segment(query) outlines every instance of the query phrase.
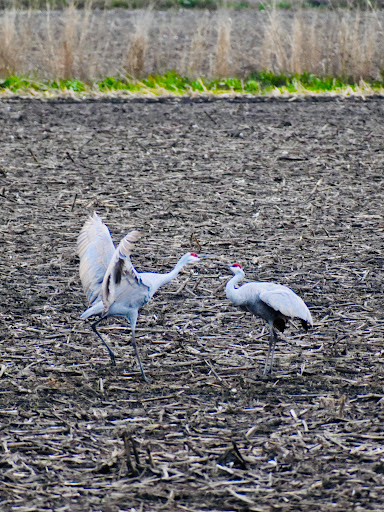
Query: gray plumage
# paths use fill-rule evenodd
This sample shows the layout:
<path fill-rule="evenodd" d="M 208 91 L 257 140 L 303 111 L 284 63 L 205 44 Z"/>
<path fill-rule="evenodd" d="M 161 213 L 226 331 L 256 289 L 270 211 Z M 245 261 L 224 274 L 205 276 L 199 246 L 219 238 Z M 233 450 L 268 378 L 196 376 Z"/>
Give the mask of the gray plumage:
<path fill-rule="evenodd" d="M 273 361 L 275 348 L 276 343 L 278 339 L 275 328 L 282 332 L 284 331 L 287 321 L 291 318 L 299 318 L 305 330 L 314 324 L 309 310 L 303 300 L 289 288 L 279 284 L 267 282 L 253 282 L 245 284 L 238 288 L 234 288 L 240 281 L 244 279 L 245 274 L 240 265 L 237 263 L 229 267 L 235 275 L 227 284 L 225 289 L 227 297 L 237 306 L 263 319 L 269 325 L 270 335 L 269 349 L 266 362 L 264 369 L 264 375 L 272 372 Z"/>
<path fill-rule="evenodd" d="M 148 382 L 149 380 L 145 375 L 135 341 L 135 330 L 139 309 L 150 300 L 160 287 L 175 278 L 183 267 L 188 263 L 200 260 L 196 253 L 187 253 L 181 257 L 172 271 L 167 273 L 138 273 L 133 266 L 130 257 L 133 247 L 140 237 L 140 233 L 136 231 L 131 231 L 124 237 L 116 248 L 112 240 L 109 230 L 98 215 L 94 213 L 85 223 L 78 237 L 78 254 L 80 258 L 80 278 L 86 295 L 91 306 L 81 315 L 82 320 L 96 316 L 101 317 L 90 326 L 106 347 L 110 355 L 112 363 L 115 366 L 115 358 L 113 352 L 97 331 L 96 326 L 101 320 L 110 316 L 125 316 L 130 323 L 132 336 L 131 340 L 138 362 L 143 379 Z"/>

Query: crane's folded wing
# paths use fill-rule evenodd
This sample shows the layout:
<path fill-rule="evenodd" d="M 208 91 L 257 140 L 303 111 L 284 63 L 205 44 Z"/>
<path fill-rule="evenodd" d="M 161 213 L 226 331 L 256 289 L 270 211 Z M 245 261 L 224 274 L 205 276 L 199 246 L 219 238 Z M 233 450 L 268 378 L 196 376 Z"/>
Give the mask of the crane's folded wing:
<path fill-rule="evenodd" d="M 311 325 L 313 325 L 311 314 L 303 300 L 290 289 L 290 288 L 280 285 L 278 289 L 261 292 L 259 296 L 261 300 L 275 310 L 280 312 L 284 315 L 291 318 L 299 318 L 307 322 Z"/>
<path fill-rule="evenodd" d="M 101 292 L 103 280 L 109 264 L 114 253 L 115 249 L 109 230 L 98 215 L 95 212 L 85 223 L 78 237 L 77 243 L 78 253 L 80 260 L 80 277 L 84 291 L 90 303 L 93 304 L 101 299 Z"/>

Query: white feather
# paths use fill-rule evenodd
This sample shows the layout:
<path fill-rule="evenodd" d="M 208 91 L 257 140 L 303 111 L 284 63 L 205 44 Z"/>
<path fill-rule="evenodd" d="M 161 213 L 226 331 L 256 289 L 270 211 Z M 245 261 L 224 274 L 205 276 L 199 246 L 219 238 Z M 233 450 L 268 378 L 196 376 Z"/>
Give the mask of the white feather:
<path fill-rule="evenodd" d="M 115 248 L 109 231 L 107 227 L 96 213 L 85 222 L 77 240 L 78 254 L 80 258 L 80 277 L 84 291 L 90 303 L 93 304 L 101 299 L 101 291 L 103 279 L 114 252 Z"/>

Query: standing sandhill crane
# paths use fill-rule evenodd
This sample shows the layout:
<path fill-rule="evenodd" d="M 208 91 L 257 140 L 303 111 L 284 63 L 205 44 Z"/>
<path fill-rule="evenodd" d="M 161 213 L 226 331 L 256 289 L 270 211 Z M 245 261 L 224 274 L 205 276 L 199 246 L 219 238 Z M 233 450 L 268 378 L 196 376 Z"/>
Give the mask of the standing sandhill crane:
<path fill-rule="evenodd" d="M 90 307 L 81 315 L 82 320 L 95 316 L 101 317 L 90 326 L 108 350 L 112 364 L 116 365 L 113 352 L 97 330 L 96 325 L 105 318 L 112 316 L 121 316 L 126 317 L 130 324 L 132 333 L 131 342 L 137 358 L 142 377 L 146 382 L 150 382 L 144 373 L 135 339 L 135 330 L 139 309 L 150 300 L 160 287 L 174 279 L 186 264 L 197 261 L 201 258 L 195 253 L 187 253 L 181 257 L 173 270 L 167 273 L 138 273 L 133 266 L 130 259 L 131 252 L 140 235 L 139 231 L 131 231 L 122 239 L 116 249 L 112 239 L 109 230 L 98 215 L 94 213 L 85 223 L 78 237 L 78 254 L 80 258 L 80 277 L 86 295 L 90 303 Z"/>
<path fill-rule="evenodd" d="M 242 309 L 262 318 L 269 326 L 270 334 L 269 349 L 263 373 L 265 375 L 272 372 L 273 361 L 276 343 L 278 338 L 275 328 L 283 332 L 289 318 L 300 318 L 303 328 L 307 331 L 309 326 L 313 326 L 313 321 L 309 310 L 303 300 L 289 288 L 279 284 L 268 282 L 255 282 L 247 283 L 236 289 L 235 285 L 245 278 L 245 274 L 241 266 L 237 262 L 229 267 L 235 276 L 228 281 L 225 289 L 227 298 Z"/>

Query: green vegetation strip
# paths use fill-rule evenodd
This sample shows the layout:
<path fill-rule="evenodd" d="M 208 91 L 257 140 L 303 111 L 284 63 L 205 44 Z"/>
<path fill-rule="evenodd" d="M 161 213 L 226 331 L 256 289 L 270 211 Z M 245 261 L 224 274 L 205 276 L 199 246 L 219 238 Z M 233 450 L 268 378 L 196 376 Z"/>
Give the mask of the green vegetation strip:
<path fill-rule="evenodd" d="M 226 94 L 238 95 L 301 94 L 384 94 L 384 74 L 382 80 L 368 83 L 364 82 L 355 83 L 350 80 L 343 80 L 336 78 L 320 78 L 308 73 L 293 76 L 277 75 L 267 72 L 261 72 L 253 74 L 245 81 L 238 78 L 229 78 L 212 80 L 200 78 L 194 80 L 181 76 L 175 72 L 168 72 L 162 75 L 149 76 L 145 79 L 139 80 L 124 78 L 109 77 L 91 84 L 76 80 L 49 80 L 41 81 L 32 78 L 16 76 L 10 76 L 0 81 L 0 93 L 17 94 L 30 94 L 34 95 L 42 93 L 49 97 L 67 93 L 85 95 L 114 94 L 163 96 L 168 95 L 184 96 L 188 95 L 207 94 L 221 95 Z"/>

